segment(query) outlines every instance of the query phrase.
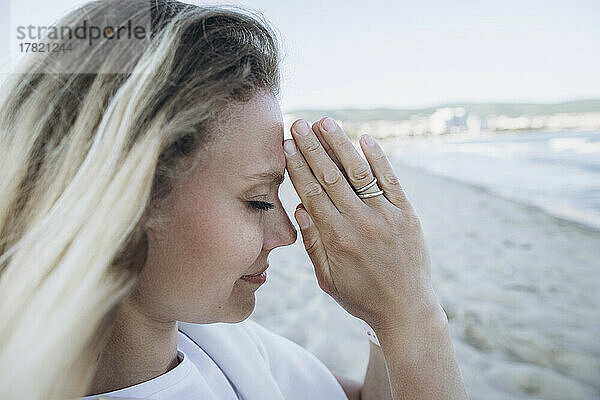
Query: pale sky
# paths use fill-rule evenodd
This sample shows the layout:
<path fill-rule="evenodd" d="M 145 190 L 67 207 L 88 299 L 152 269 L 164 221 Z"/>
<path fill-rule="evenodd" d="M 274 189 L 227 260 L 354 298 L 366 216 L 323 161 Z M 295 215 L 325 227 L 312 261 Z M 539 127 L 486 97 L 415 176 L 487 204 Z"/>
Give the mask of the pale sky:
<path fill-rule="evenodd" d="M 268 0 L 247 0 L 228 2 L 260 10 L 280 32 L 284 48 L 282 106 L 284 112 L 297 108 L 384 107 L 412 108 L 456 101 L 480 101 L 551 102 L 585 98 L 600 98 L 600 0 L 556 1 L 552 0 L 454 1 L 409 1 L 306 0 L 299 2 Z M 82 2 L 73 0 L 14 0 L 10 2 L 12 16 L 20 15 L 35 24 L 51 21 L 62 12 Z M 223 4 L 212 1 L 187 1 L 196 4 Z M 3 8 L 8 6 L 7 0 L 1 0 Z"/>

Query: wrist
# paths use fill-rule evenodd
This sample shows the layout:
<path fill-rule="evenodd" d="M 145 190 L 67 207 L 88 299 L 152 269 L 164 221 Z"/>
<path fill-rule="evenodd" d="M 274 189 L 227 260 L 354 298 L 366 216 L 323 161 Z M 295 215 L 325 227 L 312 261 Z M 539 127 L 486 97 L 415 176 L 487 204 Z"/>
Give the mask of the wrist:
<path fill-rule="evenodd" d="M 402 316 L 396 315 L 390 315 L 385 319 L 378 323 L 370 324 L 381 342 L 386 341 L 385 339 L 400 337 L 409 337 L 413 335 L 423 336 L 424 335 L 434 335 L 445 334 L 448 330 L 448 319 L 441 305 L 437 302 L 426 304 L 422 304 L 417 308 L 413 309 L 410 313 L 406 313 Z"/>

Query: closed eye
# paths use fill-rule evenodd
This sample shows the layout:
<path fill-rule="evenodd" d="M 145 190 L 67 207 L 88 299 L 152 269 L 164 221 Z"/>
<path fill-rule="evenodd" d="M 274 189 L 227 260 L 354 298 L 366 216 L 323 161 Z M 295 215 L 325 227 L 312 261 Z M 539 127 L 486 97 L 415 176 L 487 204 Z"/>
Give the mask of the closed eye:
<path fill-rule="evenodd" d="M 265 211 L 273 208 L 274 206 L 274 204 L 268 202 L 260 201 L 249 201 L 250 206 L 256 209 Z"/>

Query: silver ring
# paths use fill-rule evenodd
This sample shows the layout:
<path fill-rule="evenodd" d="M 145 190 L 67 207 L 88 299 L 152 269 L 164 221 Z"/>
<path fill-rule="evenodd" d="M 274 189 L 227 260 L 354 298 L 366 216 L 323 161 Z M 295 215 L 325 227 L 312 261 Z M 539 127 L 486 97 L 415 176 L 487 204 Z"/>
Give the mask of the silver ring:
<path fill-rule="evenodd" d="M 364 192 L 377 183 L 377 179 L 375 176 L 372 181 L 368 184 L 358 189 L 355 189 L 356 194 Z"/>
<path fill-rule="evenodd" d="M 377 196 L 382 194 L 385 192 L 382 190 L 378 190 L 380 191 L 370 193 L 358 194 L 358 197 L 361 198 L 368 198 Z"/>

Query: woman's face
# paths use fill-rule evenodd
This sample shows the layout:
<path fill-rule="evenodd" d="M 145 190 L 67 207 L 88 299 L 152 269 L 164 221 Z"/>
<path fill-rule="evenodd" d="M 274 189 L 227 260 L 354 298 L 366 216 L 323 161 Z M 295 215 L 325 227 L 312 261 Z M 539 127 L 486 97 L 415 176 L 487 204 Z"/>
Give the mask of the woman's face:
<path fill-rule="evenodd" d="M 198 155 L 202 159 L 193 171 L 177 183 L 170 195 L 153 211 L 147 224 L 149 244 L 147 261 L 131 299 L 145 313 L 160 321 L 176 320 L 195 323 L 226 322 L 240 322 L 251 314 L 255 304 L 254 293 L 260 285 L 241 279 L 243 275 L 255 274 L 265 269 L 269 252 L 277 247 L 295 243 L 297 234 L 278 197 L 279 180 L 284 176 L 286 163 L 283 151 L 283 124 L 278 102 L 272 95 L 260 93 L 245 105 L 237 105 L 230 119 L 222 125 L 222 134 Z M 264 210 L 254 207 L 265 202 L 273 204 L 273 208 Z"/>

